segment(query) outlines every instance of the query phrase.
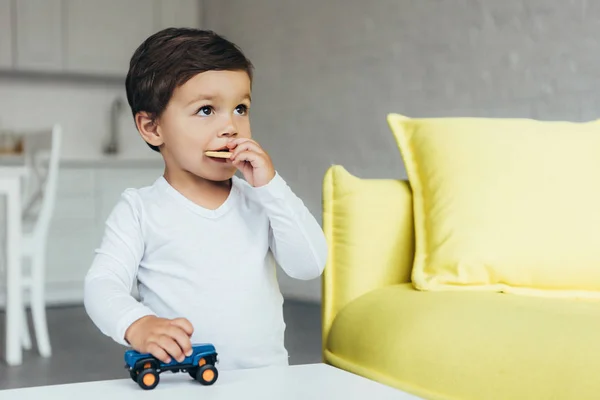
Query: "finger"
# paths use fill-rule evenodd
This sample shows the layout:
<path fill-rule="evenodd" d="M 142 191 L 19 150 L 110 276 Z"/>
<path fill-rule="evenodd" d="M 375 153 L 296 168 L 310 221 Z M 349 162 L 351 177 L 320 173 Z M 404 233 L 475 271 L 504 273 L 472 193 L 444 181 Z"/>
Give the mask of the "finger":
<path fill-rule="evenodd" d="M 233 149 L 245 143 L 252 143 L 260 149 L 261 147 L 257 142 L 249 138 L 236 138 L 227 143 L 227 147 L 231 149 Z"/>
<path fill-rule="evenodd" d="M 251 163 L 241 160 L 237 159 L 239 160 L 235 160 L 231 161 L 232 165 L 238 169 L 243 172 L 248 168 L 252 169 L 253 168 L 251 164 Z"/>
<path fill-rule="evenodd" d="M 243 143 L 238 145 L 232 152 L 232 157 L 234 157 L 239 154 L 245 151 L 252 151 L 259 154 L 264 154 L 264 150 L 259 146 L 255 143 L 251 142 L 245 142 Z"/>
<path fill-rule="evenodd" d="M 181 348 L 178 344 L 172 337 L 167 334 L 164 334 L 159 337 L 158 343 L 168 354 L 179 362 L 181 362 L 185 358 Z"/>
<path fill-rule="evenodd" d="M 232 165 L 244 174 L 249 173 L 254 169 L 254 166 L 249 162 L 242 160 L 237 160 L 232 163 Z"/>
<path fill-rule="evenodd" d="M 254 168 L 260 163 L 262 159 L 261 155 L 251 150 L 246 150 L 240 152 L 236 154 L 231 157 L 233 163 L 236 165 L 240 163 L 247 162 L 251 163 Z"/>
<path fill-rule="evenodd" d="M 175 340 L 180 348 L 183 354 L 187 356 L 191 355 L 192 349 L 190 338 L 185 331 L 178 327 L 173 325 L 168 331 L 167 334 Z"/>
<path fill-rule="evenodd" d="M 249 140 L 250 139 L 244 138 L 240 139 L 230 139 L 230 140 L 226 145 L 230 150 L 234 149 L 241 144 Z"/>
<path fill-rule="evenodd" d="M 161 361 L 165 363 L 170 363 L 171 361 L 170 357 L 164 349 L 158 344 L 154 342 L 153 342 L 149 344 L 146 352 L 148 352 Z"/>
<path fill-rule="evenodd" d="M 192 335 L 194 330 L 193 326 L 190 321 L 185 318 L 176 318 L 172 320 L 171 319 L 171 323 L 181 328 L 182 329 L 190 336 Z"/>
<path fill-rule="evenodd" d="M 258 144 L 256 141 L 250 138 L 232 138 L 229 143 L 237 145 L 247 142 L 251 142 L 257 144 Z"/>
<path fill-rule="evenodd" d="M 232 153 L 231 157 L 229 157 L 233 160 L 241 153 L 248 150 L 248 146 L 246 143 L 242 143 L 236 147 L 231 151 Z"/>
<path fill-rule="evenodd" d="M 266 155 L 263 150 L 254 146 L 256 145 L 244 143 L 237 148 L 232 151 L 231 159 L 235 160 L 240 157 L 243 157 L 244 160 L 249 160 L 248 157 L 252 157 L 252 159 L 256 159 L 255 155 L 256 156 L 263 157 L 263 159 Z"/>

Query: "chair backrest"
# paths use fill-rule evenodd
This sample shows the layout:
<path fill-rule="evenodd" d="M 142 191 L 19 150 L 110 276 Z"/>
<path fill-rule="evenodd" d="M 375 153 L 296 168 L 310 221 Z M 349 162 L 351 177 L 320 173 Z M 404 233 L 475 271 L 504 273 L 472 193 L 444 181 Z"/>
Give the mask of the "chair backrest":
<path fill-rule="evenodd" d="M 55 206 L 56 198 L 62 135 L 61 125 L 54 125 L 51 129 L 28 132 L 23 132 L 23 149 L 27 170 L 26 181 L 23 186 L 24 192 L 23 219 L 33 223 L 33 235 L 43 235 L 47 233 Z"/>

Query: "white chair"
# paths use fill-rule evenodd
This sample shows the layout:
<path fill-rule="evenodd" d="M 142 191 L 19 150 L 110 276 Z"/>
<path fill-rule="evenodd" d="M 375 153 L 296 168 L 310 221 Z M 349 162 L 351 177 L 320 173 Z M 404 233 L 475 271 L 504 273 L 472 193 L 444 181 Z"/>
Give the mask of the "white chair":
<path fill-rule="evenodd" d="M 56 199 L 62 133 L 60 125 L 56 125 L 50 130 L 23 133 L 23 149 L 27 171 L 23 186 L 23 213 L 22 260 L 30 260 L 29 269 L 22 268 L 23 275 L 22 282 L 24 291 L 30 291 L 30 304 L 38 351 L 42 357 L 48 357 L 52 354 L 47 325 L 45 295 L 45 276 L 47 249 L 47 239 Z M 21 322 L 22 332 L 21 336 L 22 346 L 26 349 L 31 349 L 32 345 L 27 318 L 26 307 L 23 303 Z"/>

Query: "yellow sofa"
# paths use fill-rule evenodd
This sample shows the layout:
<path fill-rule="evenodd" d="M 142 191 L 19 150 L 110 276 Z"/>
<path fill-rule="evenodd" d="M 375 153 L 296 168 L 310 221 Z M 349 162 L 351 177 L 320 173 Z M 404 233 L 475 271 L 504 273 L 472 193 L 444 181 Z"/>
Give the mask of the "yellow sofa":
<path fill-rule="evenodd" d="M 388 179 L 362 179 L 353 175 L 339 164 L 327 169 L 323 183 L 323 226 L 329 245 L 329 259 L 323 275 L 322 319 L 323 337 L 323 356 L 326 363 L 400 389 L 426 399 L 600 399 L 600 307 L 598 302 L 556 298 L 503 294 L 490 291 L 417 291 L 410 282 L 415 249 L 412 195 L 408 181 Z"/>

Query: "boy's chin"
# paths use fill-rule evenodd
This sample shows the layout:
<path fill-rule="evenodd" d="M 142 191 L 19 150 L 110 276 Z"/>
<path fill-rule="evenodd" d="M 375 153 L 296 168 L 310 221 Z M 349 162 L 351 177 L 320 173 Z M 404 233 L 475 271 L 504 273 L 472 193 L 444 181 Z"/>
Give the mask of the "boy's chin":
<path fill-rule="evenodd" d="M 210 171 L 212 172 L 203 171 L 203 173 L 199 173 L 198 176 L 204 179 L 216 182 L 221 182 L 226 181 L 230 179 L 235 175 L 236 169 L 236 168 L 219 171 Z"/>

